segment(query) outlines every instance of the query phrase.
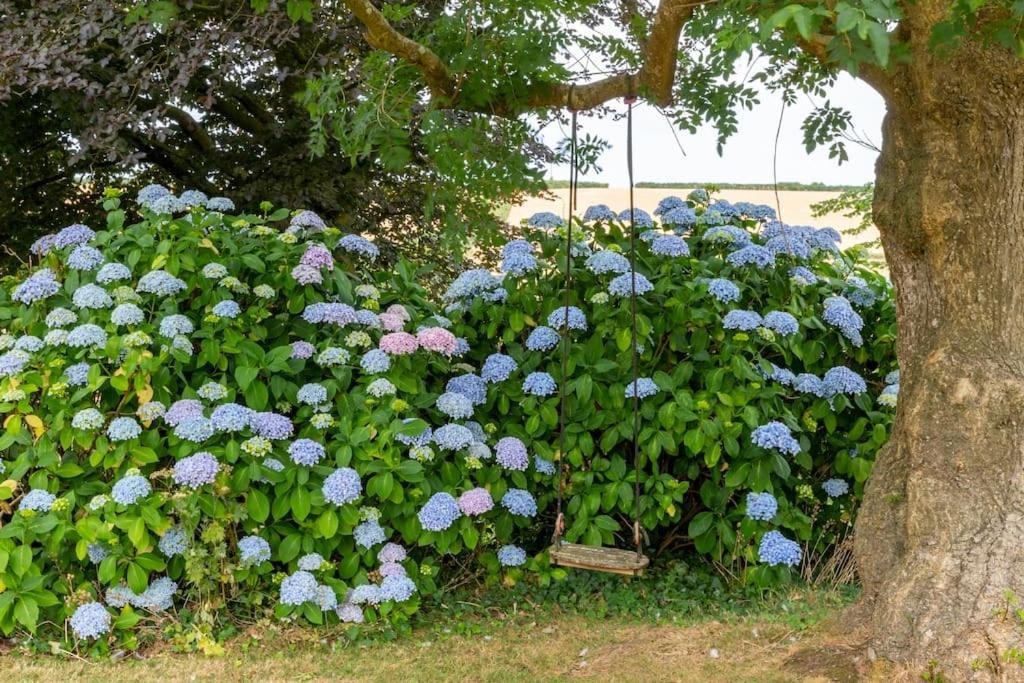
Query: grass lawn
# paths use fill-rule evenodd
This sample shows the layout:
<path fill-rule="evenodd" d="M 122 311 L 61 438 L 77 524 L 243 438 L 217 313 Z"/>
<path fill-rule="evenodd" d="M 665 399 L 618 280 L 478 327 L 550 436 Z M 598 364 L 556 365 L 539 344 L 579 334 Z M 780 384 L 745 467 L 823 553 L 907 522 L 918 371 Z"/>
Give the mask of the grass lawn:
<path fill-rule="evenodd" d="M 260 681 L 308 680 L 423 681 L 461 680 L 510 682 L 584 678 L 615 681 L 757 682 L 859 680 L 849 657 L 809 654 L 842 651 L 844 636 L 826 621 L 855 596 L 855 590 L 796 587 L 766 594 L 727 588 L 717 579 L 676 564 L 643 579 L 629 581 L 601 575 L 573 573 L 568 580 L 546 587 L 497 587 L 449 593 L 443 601 L 424 606 L 411 631 L 400 634 L 375 627 L 343 627 L 305 628 L 266 621 L 250 626 L 225 642 L 222 656 L 177 653 L 161 640 L 117 661 L 88 661 L 71 656 L 50 657 L 9 650 L 4 658 L 8 680 L 157 681 L 161 680 Z"/>

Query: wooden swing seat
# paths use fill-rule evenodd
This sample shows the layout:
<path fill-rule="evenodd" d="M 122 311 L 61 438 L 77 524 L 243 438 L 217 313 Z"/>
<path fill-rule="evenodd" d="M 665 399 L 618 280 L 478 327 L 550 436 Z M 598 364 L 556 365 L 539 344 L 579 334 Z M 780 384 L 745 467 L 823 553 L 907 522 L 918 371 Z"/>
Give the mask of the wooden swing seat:
<path fill-rule="evenodd" d="M 643 555 L 638 555 L 636 551 L 604 547 L 596 547 L 573 543 L 561 542 L 550 546 L 549 553 L 551 563 L 558 566 L 630 576 L 641 576 L 649 563 L 649 558 Z"/>

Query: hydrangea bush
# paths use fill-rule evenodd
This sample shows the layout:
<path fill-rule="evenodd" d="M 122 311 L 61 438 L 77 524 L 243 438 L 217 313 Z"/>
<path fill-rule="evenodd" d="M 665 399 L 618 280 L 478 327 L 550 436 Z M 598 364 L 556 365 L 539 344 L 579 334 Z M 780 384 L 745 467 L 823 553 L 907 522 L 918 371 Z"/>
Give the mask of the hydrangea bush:
<path fill-rule="evenodd" d="M 572 286 L 565 308 L 565 222 L 548 213 L 526 223 L 524 238 L 506 244 L 499 274 L 469 270 L 454 281 L 444 296 L 455 330 L 471 343 L 468 358 L 488 385 L 485 409 L 535 456 L 537 472 L 557 460 L 560 390 L 566 393 L 568 414 L 565 455 L 567 539 L 591 544 L 631 546 L 629 529 L 634 507 L 632 396 L 640 398 L 641 518 L 653 546 L 663 549 L 689 544 L 738 575 L 765 584 L 785 579 L 788 567 L 798 565 L 803 546 L 823 553 L 845 536 L 877 450 L 887 439 L 897 392 L 894 308 L 889 284 L 855 255 L 841 252 L 836 230 L 783 225 L 770 207 L 716 200 L 699 190 L 686 198 L 666 197 L 653 216 L 636 210 L 636 280 L 630 277 L 628 211 L 618 214 L 603 206 L 591 207 L 573 231 Z M 632 382 L 630 292 L 638 294 L 639 380 Z M 566 375 L 561 369 L 561 343 L 567 334 L 571 344 Z M 553 498 L 553 488 L 539 498 L 543 507 Z M 522 463 L 518 452 L 508 462 Z"/>
<path fill-rule="evenodd" d="M 485 382 L 462 364 L 469 344 L 444 328 L 407 264 L 375 269 L 377 247 L 359 235 L 343 235 L 313 214 L 263 206 L 261 215 L 234 215 L 230 200 L 149 186 L 132 202 L 109 190 L 104 200 L 108 224 L 98 231 L 77 223 L 35 243 L 32 268 L 0 290 L 0 473 L 0 632 L 56 625 L 50 636 L 67 633 L 83 647 L 106 648 L 115 638 L 130 645 L 138 621 L 164 619 L 170 610 L 221 611 L 325 621 L 404 620 L 437 585 L 443 556 L 473 550 L 476 564 L 496 573 L 524 562 L 517 536 L 534 522 L 537 484 L 549 490 L 551 475 L 528 466 L 526 446 L 513 435 L 477 422 L 487 393 Z"/>

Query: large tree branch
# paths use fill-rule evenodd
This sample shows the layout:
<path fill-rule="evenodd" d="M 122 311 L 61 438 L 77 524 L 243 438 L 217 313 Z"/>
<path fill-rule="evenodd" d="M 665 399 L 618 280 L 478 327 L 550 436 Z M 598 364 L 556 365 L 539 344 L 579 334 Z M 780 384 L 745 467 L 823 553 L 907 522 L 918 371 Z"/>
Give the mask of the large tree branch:
<path fill-rule="evenodd" d="M 864 81 L 884 97 L 890 92 L 891 84 L 891 75 L 877 64 L 863 63 L 858 66 L 857 74 L 852 74 Z M 797 43 L 802 50 L 812 56 L 824 65 L 833 67 L 837 66 L 828 53 L 828 45 L 833 37 L 822 34 L 815 34 L 808 40 L 798 39 Z"/>
<path fill-rule="evenodd" d="M 670 105 L 678 58 L 678 42 L 684 24 L 704 1 L 698 0 L 660 0 L 650 32 L 644 44 L 642 64 L 638 70 L 613 75 L 603 79 L 582 84 L 558 83 L 541 83 L 519 102 L 492 102 L 492 113 L 513 114 L 524 109 L 548 107 L 567 107 L 578 110 L 590 109 L 618 97 L 640 95 L 661 106 Z M 421 72 L 434 99 L 443 106 L 459 108 L 458 82 L 442 59 L 427 47 L 399 33 L 370 0 L 344 0 L 345 4 L 366 27 L 365 36 L 370 45 L 399 57 L 416 66 Z"/>

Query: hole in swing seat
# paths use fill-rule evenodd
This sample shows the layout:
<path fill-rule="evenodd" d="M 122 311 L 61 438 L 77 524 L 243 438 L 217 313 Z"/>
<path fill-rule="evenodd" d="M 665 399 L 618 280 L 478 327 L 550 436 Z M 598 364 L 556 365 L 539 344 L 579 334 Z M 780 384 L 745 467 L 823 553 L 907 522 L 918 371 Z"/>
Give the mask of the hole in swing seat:
<path fill-rule="evenodd" d="M 564 542 L 550 546 L 549 553 L 552 564 L 564 567 L 611 573 L 629 576 L 641 576 L 649 563 L 649 558 L 632 550 L 590 546 Z"/>

